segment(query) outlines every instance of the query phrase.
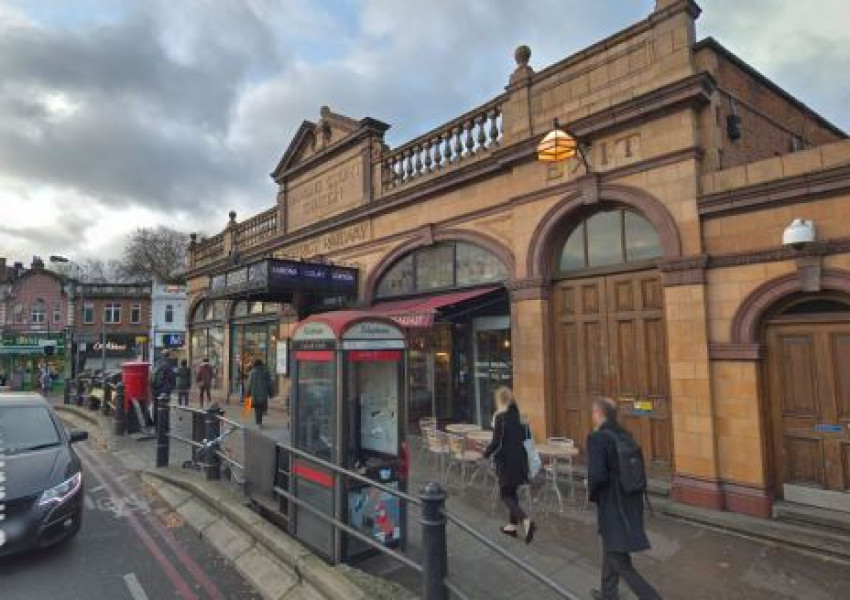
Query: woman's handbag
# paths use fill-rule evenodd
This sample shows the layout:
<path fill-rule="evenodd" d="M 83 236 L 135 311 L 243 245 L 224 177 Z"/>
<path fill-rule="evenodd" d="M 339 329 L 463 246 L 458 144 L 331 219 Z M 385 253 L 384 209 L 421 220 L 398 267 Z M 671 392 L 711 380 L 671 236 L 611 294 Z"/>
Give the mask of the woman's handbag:
<path fill-rule="evenodd" d="M 526 436 L 523 443 L 526 451 L 528 462 L 528 475 L 529 481 L 533 480 L 538 474 L 542 468 L 542 461 L 535 444 L 533 437 L 532 438 L 530 427 L 526 425 Z"/>

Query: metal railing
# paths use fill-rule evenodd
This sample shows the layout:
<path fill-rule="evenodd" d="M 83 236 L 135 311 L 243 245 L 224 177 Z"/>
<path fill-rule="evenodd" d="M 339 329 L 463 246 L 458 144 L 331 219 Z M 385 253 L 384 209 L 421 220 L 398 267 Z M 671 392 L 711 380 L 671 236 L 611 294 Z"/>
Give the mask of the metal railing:
<path fill-rule="evenodd" d="M 578 600 L 577 596 L 534 567 L 493 542 L 473 527 L 446 509 L 445 504 L 447 493 L 438 483 L 428 482 L 416 497 L 370 478 L 339 466 L 289 444 L 278 442 L 276 447 L 303 460 L 311 462 L 334 473 L 335 478 L 342 477 L 366 484 L 418 508 L 421 512 L 422 541 L 423 555 L 421 564 L 407 556 L 374 540 L 353 528 L 348 524 L 306 502 L 290 491 L 278 485 L 273 486 L 275 493 L 337 529 L 381 552 L 420 574 L 422 579 L 423 597 L 427 600 L 446 600 L 450 593 L 459 598 L 467 597 L 455 582 L 450 580 L 448 574 L 448 550 L 447 523 L 451 523 L 483 546 L 505 559 L 518 569 L 562 598 Z"/>
<path fill-rule="evenodd" d="M 449 523 L 487 549 L 499 556 L 561 598 L 577 600 L 577 596 L 531 565 L 495 543 L 462 519 L 446 509 L 447 493 L 440 484 L 433 482 L 426 483 L 416 496 L 335 464 L 285 442 L 275 442 L 276 452 L 279 460 L 282 451 L 288 455 L 290 464 L 292 456 L 332 472 L 335 484 L 342 478 L 364 484 L 390 495 L 419 510 L 422 541 L 422 557 L 420 562 L 372 538 L 343 521 L 313 505 L 277 482 L 277 476 L 272 489 L 275 494 L 331 526 L 335 532 L 341 532 L 411 569 L 421 577 L 423 598 L 427 600 L 446 600 L 451 596 L 462 599 L 468 598 L 456 581 L 452 581 L 449 576 L 447 527 Z M 221 480 L 222 463 L 227 463 L 230 468 L 245 472 L 243 463 L 221 449 L 223 440 L 235 432 L 245 430 L 242 425 L 225 417 L 218 410 L 205 410 L 162 402 L 157 404 L 157 467 L 167 467 L 169 462 L 169 441 L 174 440 L 192 449 L 192 459 L 208 480 Z M 191 415 L 192 437 L 182 435 L 170 426 L 172 411 Z M 245 485 L 244 478 L 236 478 L 238 484 Z M 288 471 L 289 482 L 293 477 L 291 467 Z M 275 473 L 280 472 L 279 464 L 275 464 Z"/>
<path fill-rule="evenodd" d="M 244 465 L 225 442 L 235 434 L 242 434 L 244 429 L 242 425 L 223 416 L 219 409 L 201 409 L 160 401 L 157 405 L 157 421 L 156 425 L 157 439 L 157 467 L 169 466 L 170 448 L 169 440 L 174 440 L 191 448 L 191 459 L 183 461 L 182 467 L 190 467 L 203 471 L 207 480 L 220 480 L 224 464 L 229 479 L 240 485 L 244 485 Z M 191 438 L 181 434 L 181 429 L 175 426 L 173 416 L 182 412 L 188 415 L 191 428 Z M 242 445 L 244 449 L 244 439 Z"/>

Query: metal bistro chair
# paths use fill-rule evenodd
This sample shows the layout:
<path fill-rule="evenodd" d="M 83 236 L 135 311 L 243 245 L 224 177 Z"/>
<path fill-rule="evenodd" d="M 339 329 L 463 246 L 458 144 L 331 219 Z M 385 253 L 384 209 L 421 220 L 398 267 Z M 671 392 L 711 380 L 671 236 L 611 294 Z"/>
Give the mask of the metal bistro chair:
<path fill-rule="evenodd" d="M 418 452 L 418 459 L 421 466 L 425 466 L 428 453 L 427 432 L 437 429 L 437 419 L 433 417 L 424 417 L 419 419 L 419 437 L 418 441 L 419 445 Z"/>
<path fill-rule="evenodd" d="M 544 488 L 536 501 L 542 501 L 550 493 L 554 493 L 557 499 L 560 513 L 563 513 L 563 499 L 559 485 L 562 478 L 566 477 L 569 487 L 569 498 L 571 503 L 575 504 L 575 484 L 573 476 L 573 457 L 570 453 L 563 456 L 551 456 L 548 464 L 544 465 Z M 551 437 L 546 440 L 548 445 L 562 447 L 566 450 L 572 450 L 575 446 L 574 440 L 563 437 Z"/>
<path fill-rule="evenodd" d="M 437 472 L 441 480 L 445 481 L 446 477 L 446 472 L 450 455 L 450 449 L 447 438 L 447 434 L 435 428 L 431 429 L 427 429 L 423 431 L 423 437 L 427 450 L 426 459 L 429 461 L 433 458 L 436 464 Z"/>
<path fill-rule="evenodd" d="M 468 448 L 465 436 L 456 434 L 446 433 L 446 438 L 448 442 L 449 450 L 449 464 L 446 470 L 446 480 L 452 468 L 457 467 L 460 471 L 460 485 L 462 491 L 466 485 L 467 473 L 471 467 L 474 471 L 470 480 L 470 485 L 473 481 L 483 458 L 483 453 L 478 450 Z"/>

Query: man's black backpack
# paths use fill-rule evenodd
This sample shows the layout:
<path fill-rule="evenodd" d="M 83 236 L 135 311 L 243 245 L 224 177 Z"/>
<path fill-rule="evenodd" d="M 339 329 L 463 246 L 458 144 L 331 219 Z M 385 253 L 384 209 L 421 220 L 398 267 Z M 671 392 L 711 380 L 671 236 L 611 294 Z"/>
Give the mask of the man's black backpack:
<path fill-rule="evenodd" d="M 608 429 L 599 430 L 615 442 L 618 465 L 618 477 L 620 490 L 626 495 L 641 494 L 647 490 L 647 478 L 642 449 L 633 436 L 625 432 L 615 432 Z"/>

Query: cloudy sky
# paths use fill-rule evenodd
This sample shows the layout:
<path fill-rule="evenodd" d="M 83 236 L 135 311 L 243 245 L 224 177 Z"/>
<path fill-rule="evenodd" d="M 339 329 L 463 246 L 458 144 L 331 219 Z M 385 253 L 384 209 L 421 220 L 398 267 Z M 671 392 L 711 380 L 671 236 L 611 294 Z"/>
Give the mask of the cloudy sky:
<path fill-rule="evenodd" d="M 188 231 L 211 233 L 220 230 L 231 207 L 242 217 L 272 205 L 275 191 L 268 176 L 302 119 L 315 119 L 322 104 L 354 117 L 371 116 L 393 124 L 387 139 L 394 145 L 456 115 L 501 91 L 513 66 L 513 48 L 521 42 L 532 46 L 532 65 L 539 69 L 649 14 L 653 0 L 0 0 L 0 256 L 27 261 L 31 255 L 63 254 L 78 259 L 118 256 L 124 236 L 136 226 L 165 224 Z M 844 129 L 850 130 L 850 88 L 844 75 L 850 60 L 850 4 L 845 0 L 703 0 L 698 35 L 716 38 Z"/>

